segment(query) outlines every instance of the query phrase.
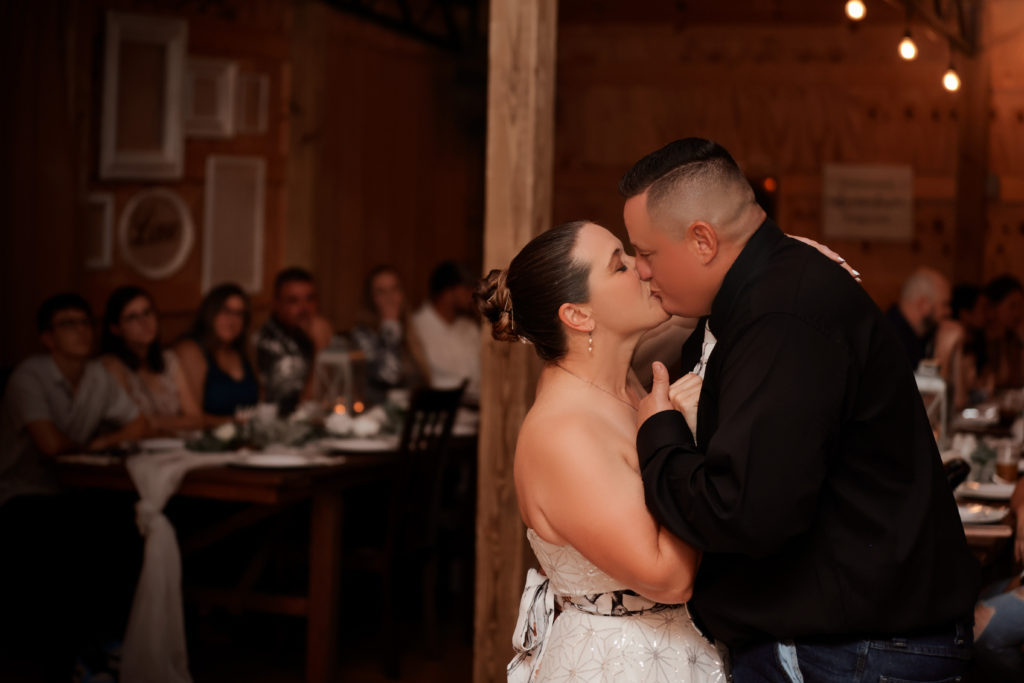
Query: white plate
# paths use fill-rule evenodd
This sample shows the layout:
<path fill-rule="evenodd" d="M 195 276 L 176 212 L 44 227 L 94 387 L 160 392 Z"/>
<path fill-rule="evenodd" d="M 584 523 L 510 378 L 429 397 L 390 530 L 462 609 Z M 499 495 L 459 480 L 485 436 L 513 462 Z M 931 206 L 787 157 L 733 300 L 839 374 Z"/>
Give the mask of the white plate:
<path fill-rule="evenodd" d="M 979 504 L 966 504 L 962 505 L 958 505 L 958 510 L 963 523 L 994 523 L 1003 520 L 1009 512 L 1008 508 L 1000 508 Z"/>
<path fill-rule="evenodd" d="M 381 452 L 392 451 L 398 448 L 400 438 L 396 435 L 389 436 L 361 438 L 357 437 L 349 438 L 338 438 L 324 439 L 318 442 L 319 447 L 329 452 Z"/>
<path fill-rule="evenodd" d="M 139 441 L 139 446 L 143 451 L 154 452 L 162 451 L 185 450 L 185 440 L 180 438 L 150 438 Z"/>
<path fill-rule="evenodd" d="M 992 500 L 1009 501 L 1016 485 L 1010 484 L 991 482 L 964 482 L 956 490 L 957 495 L 973 498 Z"/>
<path fill-rule="evenodd" d="M 254 453 L 240 456 L 237 461 L 233 461 L 229 464 L 243 467 L 264 468 L 291 468 L 314 467 L 323 464 L 322 459 L 299 454 L 274 454 Z"/>

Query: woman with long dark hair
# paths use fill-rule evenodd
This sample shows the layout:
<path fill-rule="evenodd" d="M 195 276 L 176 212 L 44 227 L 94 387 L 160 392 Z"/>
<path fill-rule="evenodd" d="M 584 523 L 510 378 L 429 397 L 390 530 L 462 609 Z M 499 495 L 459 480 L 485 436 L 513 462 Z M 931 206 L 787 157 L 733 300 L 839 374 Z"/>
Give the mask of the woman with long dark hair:
<path fill-rule="evenodd" d="M 158 313 L 151 295 L 143 289 L 135 286 L 122 286 L 113 291 L 108 298 L 104 315 L 101 342 L 102 362 L 108 371 L 126 391 L 137 405 L 152 431 L 166 433 L 182 430 L 201 428 L 203 423 L 200 407 L 189 387 L 182 368 L 175 354 L 162 346 L 160 339 Z"/>
<path fill-rule="evenodd" d="M 190 332 L 175 346 L 191 390 L 200 397 L 203 412 L 214 417 L 233 417 L 237 408 L 256 405 L 260 399 L 259 385 L 246 351 L 246 340 L 251 318 L 249 296 L 235 283 L 225 283 L 215 287 L 204 297 Z"/>

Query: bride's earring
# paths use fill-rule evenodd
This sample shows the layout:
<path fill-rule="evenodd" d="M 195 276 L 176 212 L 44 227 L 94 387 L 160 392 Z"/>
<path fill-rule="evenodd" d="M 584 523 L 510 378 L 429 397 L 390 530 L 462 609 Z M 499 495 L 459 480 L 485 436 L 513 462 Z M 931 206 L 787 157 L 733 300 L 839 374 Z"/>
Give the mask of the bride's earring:
<path fill-rule="evenodd" d="M 592 353 L 593 351 L 593 343 L 592 332 L 588 332 L 588 352 Z"/>

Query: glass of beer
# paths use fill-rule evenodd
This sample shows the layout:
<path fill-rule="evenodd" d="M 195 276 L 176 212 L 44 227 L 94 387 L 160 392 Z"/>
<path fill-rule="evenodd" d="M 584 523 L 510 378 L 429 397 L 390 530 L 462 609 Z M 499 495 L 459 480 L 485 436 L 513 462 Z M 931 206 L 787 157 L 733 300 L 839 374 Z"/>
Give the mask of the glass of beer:
<path fill-rule="evenodd" d="M 1017 445 L 1013 443 L 1008 439 L 1004 439 L 999 442 L 996 449 L 996 460 L 995 467 L 996 475 L 1002 480 L 1009 483 L 1014 483 L 1017 481 L 1019 472 L 1018 467 L 1020 458 L 1020 454 Z"/>

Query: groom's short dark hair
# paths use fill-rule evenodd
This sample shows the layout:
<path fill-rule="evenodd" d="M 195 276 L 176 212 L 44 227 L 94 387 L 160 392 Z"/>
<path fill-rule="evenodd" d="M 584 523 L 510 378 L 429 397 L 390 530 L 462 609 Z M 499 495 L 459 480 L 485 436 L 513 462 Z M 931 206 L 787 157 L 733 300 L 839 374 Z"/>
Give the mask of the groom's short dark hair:
<path fill-rule="evenodd" d="M 732 181 L 747 182 L 737 163 L 724 147 L 711 140 L 694 137 L 690 137 L 674 141 L 642 158 L 623 176 L 619 183 L 620 193 L 627 199 L 643 193 L 662 180 L 673 180 L 682 174 L 688 175 L 710 173 Z"/>

